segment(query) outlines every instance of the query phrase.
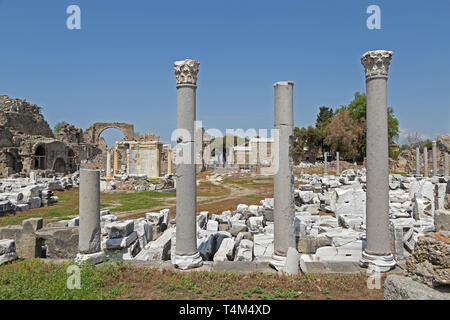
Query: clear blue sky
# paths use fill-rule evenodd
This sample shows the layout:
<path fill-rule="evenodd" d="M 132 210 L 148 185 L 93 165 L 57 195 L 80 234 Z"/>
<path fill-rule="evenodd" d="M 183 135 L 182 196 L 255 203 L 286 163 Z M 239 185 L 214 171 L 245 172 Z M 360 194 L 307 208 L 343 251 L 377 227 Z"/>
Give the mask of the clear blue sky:
<path fill-rule="evenodd" d="M 290 80 L 295 82 L 294 92 L 295 126 L 314 124 L 319 107 L 323 105 L 335 108 L 350 102 L 355 91 L 365 92 L 364 72 L 359 58 L 366 50 L 385 49 L 394 51 L 388 86 L 388 104 L 393 107 L 403 133 L 416 132 L 431 138 L 450 131 L 450 0 L 420 1 L 369 1 L 359 0 L 331 1 L 195 0 L 191 1 L 109 0 L 0 0 L 0 94 L 26 99 L 43 107 L 43 114 L 52 127 L 58 122 L 64 120 L 84 129 L 97 121 L 134 123 L 136 132 L 145 133 L 153 132 L 168 142 L 176 123 L 176 89 L 172 62 L 190 57 L 201 62 L 197 94 L 197 117 L 208 128 L 271 128 L 273 124 L 273 82 Z M 81 6 L 82 30 L 67 30 L 66 25 L 66 8 L 73 3 Z M 381 7 L 381 30 L 368 30 L 366 9 L 371 3 Z"/>

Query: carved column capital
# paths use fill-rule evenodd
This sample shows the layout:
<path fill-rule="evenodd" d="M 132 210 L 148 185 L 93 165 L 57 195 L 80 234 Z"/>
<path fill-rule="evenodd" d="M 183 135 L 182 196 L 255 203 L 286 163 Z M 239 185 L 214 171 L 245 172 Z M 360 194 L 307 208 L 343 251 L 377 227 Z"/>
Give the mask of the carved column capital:
<path fill-rule="evenodd" d="M 174 67 L 177 85 L 181 85 L 185 84 L 196 85 L 197 81 L 197 77 L 199 70 L 199 62 L 191 59 L 185 59 L 187 60 L 177 61 L 174 63 Z"/>
<path fill-rule="evenodd" d="M 393 55 L 393 51 L 379 50 L 374 51 L 370 51 L 365 53 L 361 58 L 361 62 L 365 68 L 366 80 L 374 78 L 388 78 L 389 65 Z"/>

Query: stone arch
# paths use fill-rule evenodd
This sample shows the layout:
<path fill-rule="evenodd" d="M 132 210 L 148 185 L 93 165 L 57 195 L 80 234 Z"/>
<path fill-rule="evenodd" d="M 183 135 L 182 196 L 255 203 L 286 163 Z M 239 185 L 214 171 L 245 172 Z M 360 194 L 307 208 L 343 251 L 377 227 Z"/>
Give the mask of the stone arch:
<path fill-rule="evenodd" d="M 120 130 L 124 135 L 126 140 L 134 140 L 134 127 L 132 124 L 122 123 L 103 123 L 97 122 L 99 123 L 95 123 L 85 131 L 85 139 L 88 143 L 97 144 L 99 143 L 100 135 L 107 129 L 114 128 Z"/>
<path fill-rule="evenodd" d="M 66 164 L 63 158 L 57 158 L 54 163 L 53 166 L 53 170 L 58 173 L 65 173 L 66 171 Z"/>

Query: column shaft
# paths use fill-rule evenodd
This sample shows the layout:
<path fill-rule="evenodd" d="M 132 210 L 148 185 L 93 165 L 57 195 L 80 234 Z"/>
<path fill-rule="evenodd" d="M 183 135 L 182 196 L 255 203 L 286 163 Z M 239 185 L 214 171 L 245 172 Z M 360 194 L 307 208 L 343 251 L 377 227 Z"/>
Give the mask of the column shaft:
<path fill-rule="evenodd" d="M 420 151 L 419 147 L 416 147 L 416 175 L 419 176 L 420 174 Z"/>
<path fill-rule="evenodd" d="M 428 177 L 429 173 L 428 175 L 428 156 L 427 147 L 424 147 L 423 153 L 424 161 L 424 177 Z"/>
<path fill-rule="evenodd" d="M 81 169 L 80 174 L 79 199 L 79 251 L 84 254 L 95 253 L 101 251 L 101 242 L 100 235 L 101 237 L 100 218 L 100 172 L 96 170 Z"/>
<path fill-rule="evenodd" d="M 275 164 L 274 189 L 274 254 L 285 257 L 289 247 L 295 247 L 294 220 L 295 211 L 294 202 L 294 187 L 293 164 L 292 152 L 293 150 L 293 82 L 277 82 L 274 86 L 274 125 L 275 131 L 278 131 L 278 140 L 275 136 L 275 141 L 278 145 L 278 151 L 276 147 L 274 157 L 278 160 Z"/>
<path fill-rule="evenodd" d="M 361 265 L 380 271 L 387 271 L 396 265 L 392 255 L 390 245 L 389 220 L 389 169 L 388 146 L 388 137 L 387 88 L 387 82 L 389 65 L 393 53 L 389 51 L 378 50 L 365 53 L 361 59 L 366 71 L 366 84 L 367 106 L 366 110 L 367 128 L 367 140 L 366 157 L 367 161 L 366 216 L 366 246 L 361 259 Z"/>
<path fill-rule="evenodd" d="M 339 152 L 336 152 L 336 176 L 339 176 L 340 174 L 340 160 L 339 156 L 340 158 Z"/>
<path fill-rule="evenodd" d="M 183 157 L 186 163 L 177 163 L 176 170 L 177 181 L 176 200 L 176 206 L 177 210 L 176 223 L 177 227 L 176 234 L 176 253 L 180 255 L 192 255 L 197 252 L 196 231 L 196 168 L 194 160 L 194 129 L 196 96 L 196 90 L 195 86 L 185 86 L 178 87 L 178 128 L 186 131 L 191 136 L 184 136 L 183 141 L 178 143 L 178 147 L 182 150 Z"/>
<path fill-rule="evenodd" d="M 437 176 L 437 169 L 438 171 L 437 162 L 437 152 L 436 141 L 432 141 L 432 162 L 433 172 L 433 176 Z"/>
<path fill-rule="evenodd" d="M 187 60 L 175 62 L 174 66 L 177 83 L 177 101 L 178 105 L 177 122 L 177 144 L 176 167 L 176 242 L 175 257 L 173 260 L 174 265 L 181 269 L 188 269 L 201 266 L 203 262 L 197 250 L 197 232 L 196 209 L 196 176 L 195 153 L 195 144 L 194 140 L 195 134 L 196 104 L 196 85 L 199 62 L 188 59 Z"/>

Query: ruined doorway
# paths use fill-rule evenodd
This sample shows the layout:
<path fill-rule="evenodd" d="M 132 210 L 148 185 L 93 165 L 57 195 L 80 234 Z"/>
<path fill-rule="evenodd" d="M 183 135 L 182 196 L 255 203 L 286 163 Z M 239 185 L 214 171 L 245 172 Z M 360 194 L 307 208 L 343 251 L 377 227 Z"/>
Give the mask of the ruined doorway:
<path fill-rule="evenodd" d="M 66 165 L 65 161 L 61 158 L 57 158 L 55 161 L 53 168 L 54 171 L 58 173 L 65 173 L 66 169 Z"/>
<path fill-rule="evenodd" d="M 74 171 L 78 168 L 76 168 L 75 158 L 75 154 L 73 150 L 71 149 L 69 149 L 68 152 L 68 158 L 67 156 L 68 162 L 68 168 L 69 170 Z"/>
<path fill-rule="evenodd" d="M 46 170 L 46 154 L 44 145 L 40 145 L 36 148 L 34 156 L 34 169 Z"/>

